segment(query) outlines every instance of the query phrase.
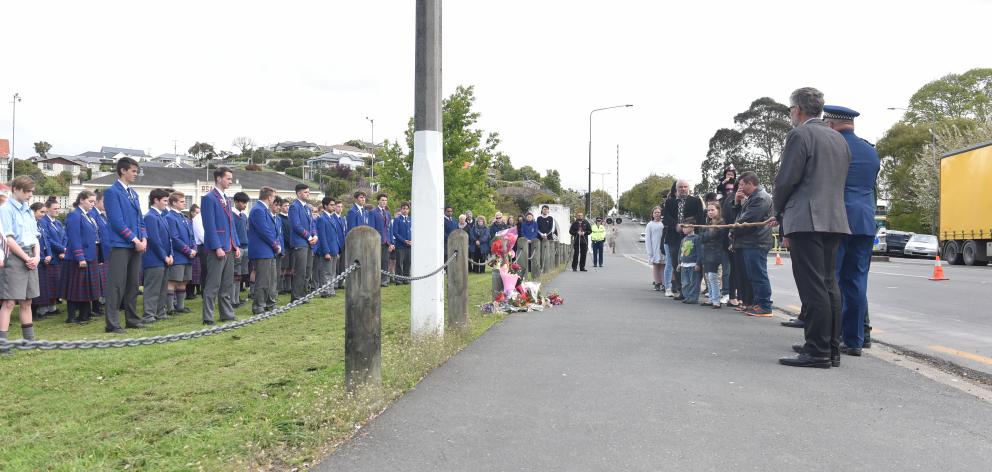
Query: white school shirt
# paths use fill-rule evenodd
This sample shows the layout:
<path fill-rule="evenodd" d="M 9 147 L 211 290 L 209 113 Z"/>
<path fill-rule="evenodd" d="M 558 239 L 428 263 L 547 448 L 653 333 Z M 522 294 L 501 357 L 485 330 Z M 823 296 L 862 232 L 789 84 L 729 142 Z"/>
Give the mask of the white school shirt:
<path fill-rule="evenodd" d="M 199 246 L 204 244 L 204 229 L 202 221 L 202 213 L 198 213 L 192 220 L 194 239 L 195 244 Z"/>

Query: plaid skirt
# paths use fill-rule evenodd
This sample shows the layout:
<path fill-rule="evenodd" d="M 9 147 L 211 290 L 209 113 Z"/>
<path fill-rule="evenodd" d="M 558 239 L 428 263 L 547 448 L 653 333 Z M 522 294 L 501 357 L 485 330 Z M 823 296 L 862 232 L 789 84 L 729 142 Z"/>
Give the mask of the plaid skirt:
<path fill-rule="evenodd" d="M 197 257 L 193 258 L 192 265 L 192 274 L 190 283 L 196 285 L 201 284 L 201 260 L 198 254 Z"/>
<path fill-rule="evenodd" d="M 103 295 L 105 285 L 102 278 L 102 269 L 98 266 L 96 261 L 87 261 L 87 267 L 81 269 L 76 261 L 66 263 L 62 267 L 62 281 L 60 293 L 61 297 L 69 301 L 78 302 L 96 301 Z"/>
<path fill-rule="evenodd" d="M 33 303 L 42 306 L 55 304 L 60 297 L 60 288 L 61 270 L 62 266 L 43 265 L 43 263 L 38 265 L 39 291 L 39 296 L 33 299 Z"/>

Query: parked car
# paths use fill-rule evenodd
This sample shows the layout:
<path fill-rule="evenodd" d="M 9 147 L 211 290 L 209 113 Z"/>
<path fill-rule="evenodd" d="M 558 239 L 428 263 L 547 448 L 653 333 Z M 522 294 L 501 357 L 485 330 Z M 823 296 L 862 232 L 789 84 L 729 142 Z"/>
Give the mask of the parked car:
<path fill-rule="evenodd" d="M 896 254 L 900 255 L 904 254 L 904 250 L 906 245 L 913 233 L 901 231 L 887 230 L 885 237 L 886 247 L 886 254 Z"/>
<path fill-rule="evenodd" d="M 638 242 L 645 242 L 646 240 L 646 233 L 642 233 L 644 232 L 640 233 L 638 240 Z"/>
<path fill-rule="evenodd" d="M 905 255 L 910 256 L 937 257 L 939 244 L 936 235 L 916 234 L 912 234 L 906 243 L 903 251 Z"/>
<path fill-rule="evenodd" d="M 887 248 L 886 237 L 887 229 L 883 227 L 880 227 L 875 237 L 873 247 L 873 253 L 887 254 Z"/>

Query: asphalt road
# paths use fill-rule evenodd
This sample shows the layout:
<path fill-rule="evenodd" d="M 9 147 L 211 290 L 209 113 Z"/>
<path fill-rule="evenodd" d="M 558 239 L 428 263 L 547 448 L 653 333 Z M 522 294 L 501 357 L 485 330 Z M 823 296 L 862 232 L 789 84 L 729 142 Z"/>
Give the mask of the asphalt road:
<path fill-rule="evenodd" d="M 607 254 L 604 267 L 585 273 L 565 272 L 550 285 L 560 291 L 567 303 L 544 312 L 512 315 L 431 374 L 314 469 L 324 471 L 532 470 L 536 471 L 663 470 L 785 470 L 988 471 L 992 455 L 992 403 L 944 383 L 936 382 L 882 356 L 844 357 L 841 367 L 827 370 L 783 367 L 776 358 L 790 353 L 790 343 L 799 341 L 800 331 L 779 326 L 779 318 L 750 318 L 726 309 L 716 310 L 677 303 L 650 289 L 649 269 L 632 255 L 641 253 L 634 225 L 625 226 L 616 254 Z"/>

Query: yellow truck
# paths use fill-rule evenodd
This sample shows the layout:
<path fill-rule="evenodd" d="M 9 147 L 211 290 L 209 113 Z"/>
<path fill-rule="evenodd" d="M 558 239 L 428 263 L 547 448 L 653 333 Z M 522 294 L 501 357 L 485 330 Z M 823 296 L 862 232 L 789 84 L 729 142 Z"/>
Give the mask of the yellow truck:
<path fill-rule="evenodd" d="M 940 161 L 939 218 L 939 236 L 942 256 L 949 264 L 987 265 L 992 255 L 992 201 L 988 193 L 992 188 L 992 141 L 943 155 Z"/>

